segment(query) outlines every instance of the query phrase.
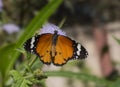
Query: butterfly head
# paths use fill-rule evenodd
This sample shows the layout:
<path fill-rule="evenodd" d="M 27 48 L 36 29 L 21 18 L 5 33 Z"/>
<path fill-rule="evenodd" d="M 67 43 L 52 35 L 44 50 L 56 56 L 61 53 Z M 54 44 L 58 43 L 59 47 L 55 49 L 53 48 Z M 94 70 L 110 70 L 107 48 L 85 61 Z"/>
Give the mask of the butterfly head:
<path fill-rule="evenodd" d="M 54 34 L 58 34 L 58 31 L 56 30 L 54 30 Z"/>

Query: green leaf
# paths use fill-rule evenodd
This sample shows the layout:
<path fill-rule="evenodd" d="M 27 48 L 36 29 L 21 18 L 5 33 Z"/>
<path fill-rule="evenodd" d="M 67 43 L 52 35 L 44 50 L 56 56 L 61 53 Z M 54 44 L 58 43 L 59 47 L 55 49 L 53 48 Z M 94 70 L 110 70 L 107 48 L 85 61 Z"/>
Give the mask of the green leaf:
<path fill-rule="evenodd" d="M 16 50 L 16 48 L 20 48 L 26 40 L 27 39 L 32 36 L 35 32 L 37 30 L 43 25 L 46 20 L 47 22 L 47 20 L 57 8 L 60 4 L 62 1 L 63 0 L 53 0 L 45 6 L 38 14 L 31 22 L 25 30 L 22 35 L 17 42 L 15 48 Z M 10 65 L 9 66 L 8 70 L 12 67 L 14 63 L 17 58 L 17 57 L 19 54 L 20 53 L 14 50 L 13 51 L 12 49 L 11 54 L 13 54 L 12 58 L 11 62 L 12 61 Z"/>
<path fill-rule="evenodd" d="M 23 45 L 24 41 L 25 41 L 30 37 L 33 35 L 34 35 L 35 31 L 39 29 L 47 20 L 54 12 L 60 4 L 61 4 L 62 0 L 51 0 L 53 1 L 49 1 L 51 2 L 47 4 L 37 15 L 31 22 L 28 27 L 27 27 L 25 31 L 18 41 L 17 45 L 15 46 L 17 47 L 21 47 Z"/>
<path fill-rule="evenodd" d="M 109 85 L 111 83 L 106 80 L 102 79 L 101 79 L 95 76 L 88 74 L 82 73 L 78 73 L 67 71 L 48 71 L 50 72 L 45 72 L 45 75 L 49 76 L 47 77 L 54 76 L 61 76 L 59 77 L 63 76 L 62 77 L 74 78 L 85 81 L 92 81 L 103 86 Z"/>
<path fill-rule="evenodd" d="M 0 87 L 2 87 L 2 76 L 0 71 L 0 79 L 1 83 L 0 81 Z"/>
<path fill-rule="evenodd" d="M 34 18 L 33 19 L 25 30 L 25 32 L 24 30 L 20 37 L 17 41 L 15 45 L 14 43 L 12 46 L 9 45 L 4 48 L 1 49 L 0 54 L 2 55 L 0 59 L 0 62 L 2 59 L 2 64 L 6 65 L 4 67 L 3 69 L 3 67 L 4 66 L 0 65 L 1 67 L 2 66 L 2 69 L 0 66 L 0 72 L 1 71 L 5 70 L 4 71 L 3 73 L 2 71 L 2 76 L 3 78 L 1 79 L 4 79 L 8 72 L 13 66 L 16 60 L 20 54 L 20 52 L 15 49 L 17 49 L 22 47 L 24 42 L 35 33 L 35 31 L 39 29 L 47 20 L 54 12 L 60 4 L 61 4 L 62 0 L 51 0 L 53 1 L 49 1 L 51 2 L 49 3 L 39 12 L 38 13 L 36 17 Z"/>
<path fill-rule="evenodd" d="M 13 50 L 15 44 L 10 44 L 4 47 L 0 48 L 0 71 L 2 75 L 2 77 L 4 77 L 6 73 L 6 70 L 9 65 L 9 64 L 11 61 L 9 60 L 12 60 L 12 55 L 8 54 L 12 51 L 10 50 Z"/>
<path fill-rule="evenodd" d="M 11 72 L 10 70 L 10 75 L 13 77 L 14 83 L 12 86 L 13 87 L 30 87 L 31 84 L 32 86 L 32 82 L 24 78 L 21 73 L 18 72 L 14 70 L 12 70 Z"/>

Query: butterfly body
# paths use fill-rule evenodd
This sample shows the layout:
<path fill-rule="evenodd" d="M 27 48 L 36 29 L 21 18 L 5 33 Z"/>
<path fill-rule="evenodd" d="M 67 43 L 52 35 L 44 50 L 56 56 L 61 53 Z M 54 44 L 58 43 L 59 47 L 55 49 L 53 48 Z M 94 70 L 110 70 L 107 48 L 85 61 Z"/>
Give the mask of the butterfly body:
<path fill-rule="evenodd" d="M 54 33 L 52 37 L 52 41 L 51 52 L 51 56 L 53 59 L 56 55 L 56 46 L 58 38 L 58 33 L 57 35 L 58 31 L 54 31 Z"/>
<path fill-rule="evenodd" d="M 55 65 L 64 65 L 68 60 L 73 59 L 82 59 L 86 58 L 88 54 L 85 48 L 80 44 L 75 41 L 64 35 L 60 35 L 59 32 L 60 31 L 54 30 L 54 33 L 45 33 L 38 35 L 34 36 L 26 41 L 24 45 L 24 47 L 26 50 L 39 56 L 41 61 L 46 64 L 50 64 L 53 63 Z"/>

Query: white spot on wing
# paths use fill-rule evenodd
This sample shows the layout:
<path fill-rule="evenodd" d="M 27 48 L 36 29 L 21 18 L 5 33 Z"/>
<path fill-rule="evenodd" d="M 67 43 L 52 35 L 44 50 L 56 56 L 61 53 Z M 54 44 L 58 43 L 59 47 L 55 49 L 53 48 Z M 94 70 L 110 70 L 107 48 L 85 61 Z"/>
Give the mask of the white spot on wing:
<path fill-rule="evenodd" d="M 77 46 L 78 52 L 77 50 L 77 55 L 80 55 L 81 47 L 81 45 L 79 43 Z"/>
<path fill-rule="evenodd" d="M 76 56 L 76 60 L 78 57 L 79 56 Z"/>
<path fill-rule="evenodd" d="M 34 47 L 35 37 L 32 37 L 31 41 L 31 45 L 30 48 L 32 49 Z"/>

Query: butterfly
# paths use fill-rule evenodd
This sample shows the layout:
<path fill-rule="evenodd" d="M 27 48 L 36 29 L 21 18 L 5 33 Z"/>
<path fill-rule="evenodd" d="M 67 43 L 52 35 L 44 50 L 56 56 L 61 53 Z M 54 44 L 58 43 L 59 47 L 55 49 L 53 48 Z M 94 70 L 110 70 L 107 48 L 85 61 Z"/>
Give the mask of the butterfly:
<path fill-rule="evenodd" d="M 88 55 L 88 53 L 84 47 L 80 44 L 74 40 L 70 39 L 72 38 L 67 37 L 65 32 L 60 29 L 60 28 L 53 24 L 47 23 L 49 24 L 45 24 L 42 29 L 41 28 L 40 34 L 36 35 L 29 39 L 24 43 L 24 46 L 25 50 L 31 53 L 33 53 L 37 55 L 44 64 L 49 64 L 54 63 L 52 64 L 60 66 L 66 64 L 68 60 L 75 59 L 85 59 Z"/>

